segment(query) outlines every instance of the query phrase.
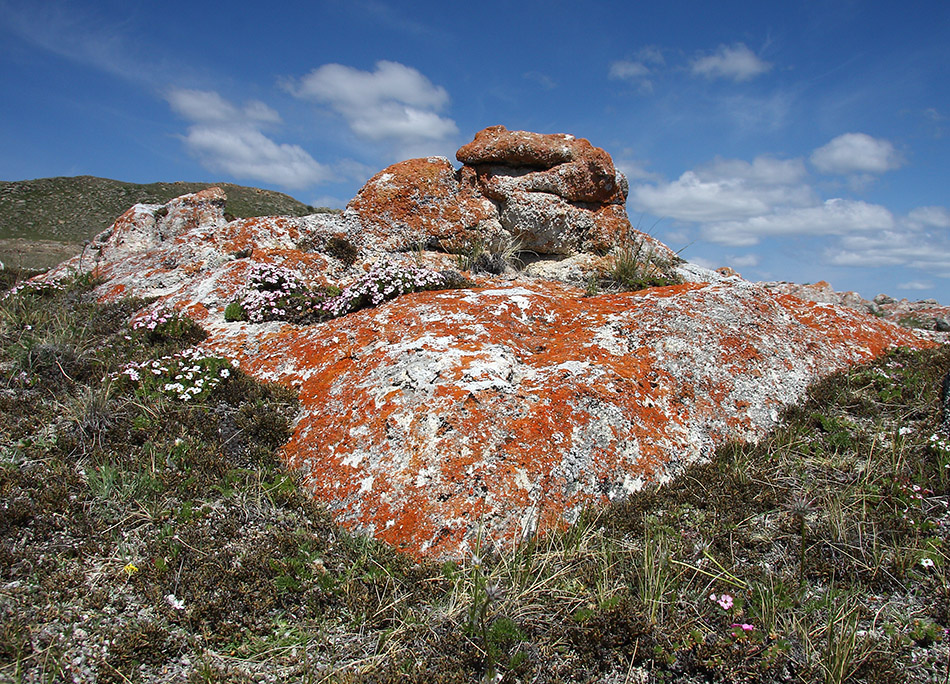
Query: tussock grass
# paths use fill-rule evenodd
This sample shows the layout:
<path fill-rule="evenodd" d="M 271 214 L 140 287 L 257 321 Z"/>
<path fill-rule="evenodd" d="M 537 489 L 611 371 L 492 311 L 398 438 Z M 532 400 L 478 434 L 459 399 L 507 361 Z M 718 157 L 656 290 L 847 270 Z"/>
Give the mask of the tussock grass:
<path fill-rule="evenodd" d="M 146 302 L 131 300 L 103 306 L 90 297 L 91 278 L 79 278 L 60 289 L 22 291 L 0 301 L 0 681 L 197 682 L 565 682 L 942 682 L 950 671 L 949 436 L 940 433 L 939 384 L 950 365 L 950 350 L 900 351 L 817 384 L 804 403 L 786 412 L 781 427 L 755 445 L 725 444 L 709 463 L 691 467 L 673 482 L 602 511 L 589 511 L 568 528 L 503 551 L 483 544 L 475 556 L 455 562 L 419 562 L 337 527 L 275 457 L 296 412 L 294 397 L 282 388 L 261 385 L 229 365 L 227 377 L 192 404 L 122 375 L 123 367 L 173 355 L 200 337 L 187 324 L 154 331 L 133 330 L 128 321 Z"/>

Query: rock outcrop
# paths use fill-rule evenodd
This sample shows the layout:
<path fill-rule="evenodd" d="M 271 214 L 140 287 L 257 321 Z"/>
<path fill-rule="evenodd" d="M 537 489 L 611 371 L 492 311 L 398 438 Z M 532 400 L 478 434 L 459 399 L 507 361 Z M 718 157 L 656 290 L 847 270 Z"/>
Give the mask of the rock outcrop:
<path fill-rule="evenodd" d="M 391 251 L 427 246 L 458 250 L 478 241 L 493 246 L 517 245 L 520 249 L 543 255 L 581 252 L 606 253 L 625 241 L 643 240 L 669 260 L 673 256 L 665 246 L 632 229 L 624 208 L 627 192 L 627 180 L 615 169 L 609 154 L 585 140 L 562 134 L 546 135 L 520 131 L 509 131 L 503 126 L 494 126 L 477 133 L 475 140 L 459 149 L 457 159 L 464 164 L 457 172 L 447 159 L 438 157 L 411 160 L 392 165 L 374 176 L 349 204 L 346 213 L 361 226 L 360 243 Z"/>
<path fill-rule="evenodd" d="M 942 342 L 950 342 L 950 306 L 941 305 L 934 299 L 911 301 L 905 298 L 897 299 L 881 293 L 869 301 L 853 291 L 837 292 L 825 280 L 810 284 L 800 284 L 784 282 L 765 282 L 761 284 L 774 292 L 793 295 L 799 298 L 819 303 L 834 304 L 879 317 L 904 327 L 913 328 L 930 338 Z"/>
<path fill-rule="evenodd" d="M 526 275 L 480 279 L 474 288 L 412 293 L 378 306 L 316 324 L 226 322 L 224 312 L 260 264 L 280 265 L 310 283 L 347 285 L 380 259 L 444 270 L 456 258 L 430 248 L 445 240 L 516 237 L 548 252 L 611 246 L 604 211 L 623 223 L 623 183 L 604 152 L 572 137 L 510 133 L 494 127 L 458 152 L 466 166 L 456 172 L 442 159 L 411 160 L 373 177 L 344 214 L 224 221 L 219 194 L 207 190 L 160 206 L 136 205 L 93 242 L 103 298 L 133 295 L 159 298 L 152 306 L 185 310 L 210 332 L 204 348 L 229 358 L 255 376 L 296 388 L 303 408 L 283 455 L 339 520 L 415 554 L 450 557 L 470 552 L 479 533 L 503 545 L 568 522 L 586 507 L 629 496 L 648 483 L 665 481 L 728 439 L 754 440 L 775 424 L 783 407 L 800 399 L 809 383 L 826 374 L 880 354 L 893 345 L 931 345 L 914 333 L 847 308 L 810 302 L 686 264 L 679 266 L 685 284 L 589 297 L 578 287 Z M 57 277 L 81 265 L 78 256 L 46 277 Z M 536 223 L 520 218 L 535 201 L 540 207 Z M 568 218 L 556 222 L 554 206 Z"/>
<path fill-rule="evenodd" d="M 393 252 L 424 247 L 436 247 L 461 249 L 480 240 L 500 244 L 510 238 L 502 229 L 495 206 L 469 186 L 459 182 L 459 174 L 445 157 L 430 157 L 399 162 L 372 177 L 348 205 L 349 211 L 357 216 L 362 229 L 356 238 L 360 243 L 373 249 Z"/>

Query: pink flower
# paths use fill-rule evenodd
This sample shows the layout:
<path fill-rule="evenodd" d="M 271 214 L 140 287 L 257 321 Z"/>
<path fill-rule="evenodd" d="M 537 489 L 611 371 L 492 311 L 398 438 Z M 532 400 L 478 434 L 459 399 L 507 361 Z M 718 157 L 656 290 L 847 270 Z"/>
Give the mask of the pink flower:
<path fill-rule="evenodd" d="M 733 597 L 727 594 L 723 594 L 717 598 L 716 594 L 711 594 L 709 598 L 713 601 L 717 602 L 723 610 L 728 610 L 732 608 L 734 601 Z"/>
<path fill-rule="evenodd" d="M 730 626 L 733 628 L 739 628 L 745 631 L 753 631 L 755 626 L 750 624 L 744 623 L 734 623 Z"/>

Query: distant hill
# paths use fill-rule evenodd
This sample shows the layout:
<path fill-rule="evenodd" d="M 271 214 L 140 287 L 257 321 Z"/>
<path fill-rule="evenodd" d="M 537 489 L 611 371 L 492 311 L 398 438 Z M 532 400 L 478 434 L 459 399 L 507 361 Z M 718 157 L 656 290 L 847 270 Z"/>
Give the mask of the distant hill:
<path fill-rule="evenodd" d="M 238 218 L 275 215 L 299 216 L 332 210 L 311 207 L 283 193 L 227 183 L 198 183 L 184 182 L 137 184 L 90 176 L 48 178 L 22 181 L 0 181 L 0 261 L 26 268 L 46 268 L 75 253 L 81 244 L 108 227 L 119 215 L 136 203 L 164 203 L 178 196 L 214 186 L 223 187 L 228 197 L 226 212 Z"/>

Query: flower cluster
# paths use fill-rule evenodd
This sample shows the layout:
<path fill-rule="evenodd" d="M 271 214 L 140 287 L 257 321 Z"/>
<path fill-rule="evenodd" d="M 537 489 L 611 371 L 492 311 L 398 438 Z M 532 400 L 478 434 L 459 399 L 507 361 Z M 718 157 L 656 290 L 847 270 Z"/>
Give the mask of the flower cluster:
<path fill-rule="evenodd" d="M 140 363 L 130 363 L 117 375 L 129 379 L 138 389 L 146 391 L 152 390 L 181 401 L 199 401 L 207 397 L 209 393 L 231 375 L 231 366 L 226 359 L 205 355 L 196 349 L 187 349 L 176 354 Z"/>
<path fill-rule="evenodd" d="M 438 289 L 445 286 L 446 279 L 443 273 L 416 266 L 384 262 L 376 264 L 358 280 L 344 289 L 339 296 L 328 299 L 323 305 L 323 310 L 334 318 L 367 307 L 377 306 L 383 302 L 411 292 Z"/>
<path fill-rule="evenodd" d="M 247 320 L 254 323 L 275 320 L 308 323 L 339 317 L 360 309 L 375 306 L 406 293 L 448 287 L 450 283 L 443 273 L 416 266 L 385 262 L 377 264 L 342 291 L 331 288 L 309 289 L 297 273 L 287 268 L 266 264 L 257 265 L 251 272 L 248 285 L 239 303 Z"/>
<path fill-rule="evenodd" d="M 270 264 L 254 264 L 248 276 L 248 284 L 251 289 L 261 292 L 280 292 L 287 293 L 298 292 L 306 288 L 298 273 L 290 269 Z"/>
<path fill-rule="evenodd" d="M 65 286 L 60 281 L 43 281 L 29 280 L 20 283 L 9 289 L 0 299 L 3 300 L 21 294 L 44 296 L 65 290 Z"/>
<path fill-rule="evenodd" d="M 256 323 L 274 320 L 289 320 L 297 322 L 305 322 L 315 307 L 323 303 L 329 295 L 326 291 L 311 291 L 305 284 L 298 273 L 287 268 L 269 264 L 256 264 L 250 272 L 248 284 L 239 303 L 244 316 L 248 321 Z"/>
<path fill-rule="evenodd" d="M 941 455 L 950 457 L 950 438 L 934 433 L 930 436 L 929 441 L 931 448 Z M 950 469 L 950 464 L 944 466 Z"/>
<path fill-rule="evenodd" d="M 205 334 L 194 321 L 176 312 L 162 308 L 148 313 L 136 319 L 130 326 L 131 332 L 144 338 L 147 343 L 153 344 L 176 340 L 188 343 L 194 343 L 204 338 Z M 132 340 L 127 335 L 126 340 Z"/>
<path fill-rule="evenodd" d="M 153 312 L 151 312 L 133 322 L 131 326 L 133 331 L 154 331 L 162 326 L 166 325 L 177 317 L 177 314 L 163 309 Z"/>

